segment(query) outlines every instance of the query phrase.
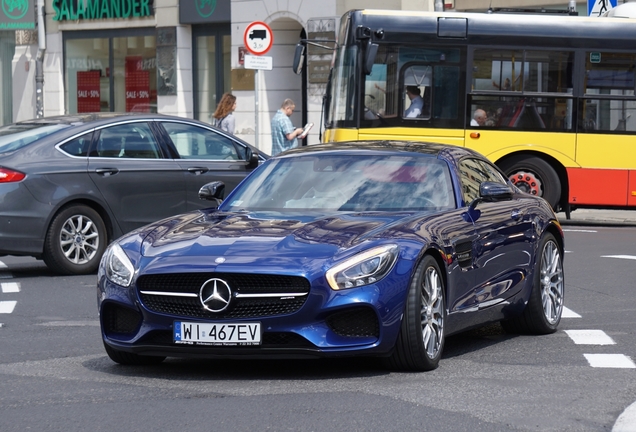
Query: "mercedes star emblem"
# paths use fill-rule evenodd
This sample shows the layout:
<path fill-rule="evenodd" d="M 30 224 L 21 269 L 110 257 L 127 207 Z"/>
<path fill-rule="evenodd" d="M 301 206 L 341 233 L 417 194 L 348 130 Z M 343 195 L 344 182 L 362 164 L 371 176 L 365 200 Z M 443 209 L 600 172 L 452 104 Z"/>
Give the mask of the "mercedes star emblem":
<path fill-rule="evenodd" d="M 232 292 L 227 282 L 220 279 L 213 278 L 205 282 L 200 289 L 200 299 L 201 303 L 205 309 L 211 312 L 218 313 L 223 311 L 228 308 L 232 296 Z"/>

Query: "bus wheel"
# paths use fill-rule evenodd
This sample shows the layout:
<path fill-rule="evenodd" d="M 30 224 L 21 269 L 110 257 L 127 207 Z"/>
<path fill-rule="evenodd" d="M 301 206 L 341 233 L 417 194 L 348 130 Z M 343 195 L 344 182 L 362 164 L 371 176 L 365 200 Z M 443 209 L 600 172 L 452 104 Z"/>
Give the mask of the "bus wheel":
<path fill-rule="evenodd" d="M 559 178 L 556 172 L 552 166 L 544 160 L 537 157 L 531 156 L 529 157 L 516 157 L 506 160 L 499 164 L 500 167 L 509 178 L 513 184 L 523 191 L 529 194 L 542 197 L 556 210 L 559 205 L 561 194 L 561 186 Z"/>

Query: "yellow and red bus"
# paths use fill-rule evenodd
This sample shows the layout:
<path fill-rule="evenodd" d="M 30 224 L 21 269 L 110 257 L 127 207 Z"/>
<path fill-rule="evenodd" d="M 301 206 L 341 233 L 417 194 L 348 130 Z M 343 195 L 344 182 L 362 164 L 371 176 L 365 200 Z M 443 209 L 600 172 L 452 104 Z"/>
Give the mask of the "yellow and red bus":
<path fill-rule="evenodd" d="M 575 207 L 636 208 L 636 19 L 596 18 L 559 15 L 354 10 L 347 13 L 342 18 L 324 105 L 325 125 L 323 141 L 366 140 L 371 139 L 431 141 L 473 148 L 491 159 L 523 190 L 544 197 L 555 209 L 569 211 Z"/>

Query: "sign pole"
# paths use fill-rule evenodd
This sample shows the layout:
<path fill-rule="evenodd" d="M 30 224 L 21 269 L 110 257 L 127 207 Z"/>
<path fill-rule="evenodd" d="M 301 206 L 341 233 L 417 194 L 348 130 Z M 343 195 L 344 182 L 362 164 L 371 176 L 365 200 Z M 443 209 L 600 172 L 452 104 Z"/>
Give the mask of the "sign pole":
<path fill-rule="evenodd" d="M 255 84 L 255 147 L 259 148 L 259 111 L 260 106 L 259 105 L 259 70 L 257 69 L 254 74 Z"/>
<path fill-rule="evenodd" d="M 271 28 L 264 22 L 256 21 L 251 23 L 246 27 L 243 38 L 245 47 L 253 56 L 246 55 L 244 58 L 244 67 L 247 69 L 254 69 L 254 86 L 255 92 L 254 96 L 255 108 L 255 119 L 254 123 L 255 137 L 254 145 L 259 149 L 259 138 L 260 90 L 259 86 L 260 76 L 259 70 L 272 70 L 272 58 L 263 56 L 271 47 L 273 43 L 273 34 Z"/>

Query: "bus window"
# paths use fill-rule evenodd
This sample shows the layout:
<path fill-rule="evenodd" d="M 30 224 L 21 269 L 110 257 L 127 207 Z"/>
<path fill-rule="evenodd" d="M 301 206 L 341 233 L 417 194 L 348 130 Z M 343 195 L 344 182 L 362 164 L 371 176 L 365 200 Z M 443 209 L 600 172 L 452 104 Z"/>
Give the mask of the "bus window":
<path fill-rule="evenodd" d="M 636 54 L 631 53 L 599 52 L 586 52 L 586 60 L 585 99 L 581 103 L 580 116 L 581 132 L 636 132 L 636 103 L 633 99 L 634 95 L 636 66 Z"/>
<path fill-rule="evenodd" d="M 433 68 L 429 65 L 414 65 L 406 68 L 404 72 L 404 92 L 403 101 L 404 110 L 403 117 L 409 119 L 415 119 L 419 118 L 430 119 L 431 93 L 432 78 Z"/>
<path fill-rule="evenodd" d="M 508 49 L 502 50 L 486 49 L 474 50 L 472 74 L 473 78 L 472 84 L 473 90 L 480 90 L 487 91 L 495 89 L 505 91 L 522 91 L 523 82 L 526 77 L 522 78 L 524 73 L 523 66 L 523 52 L 520 50 L 514 50 Z"/>

